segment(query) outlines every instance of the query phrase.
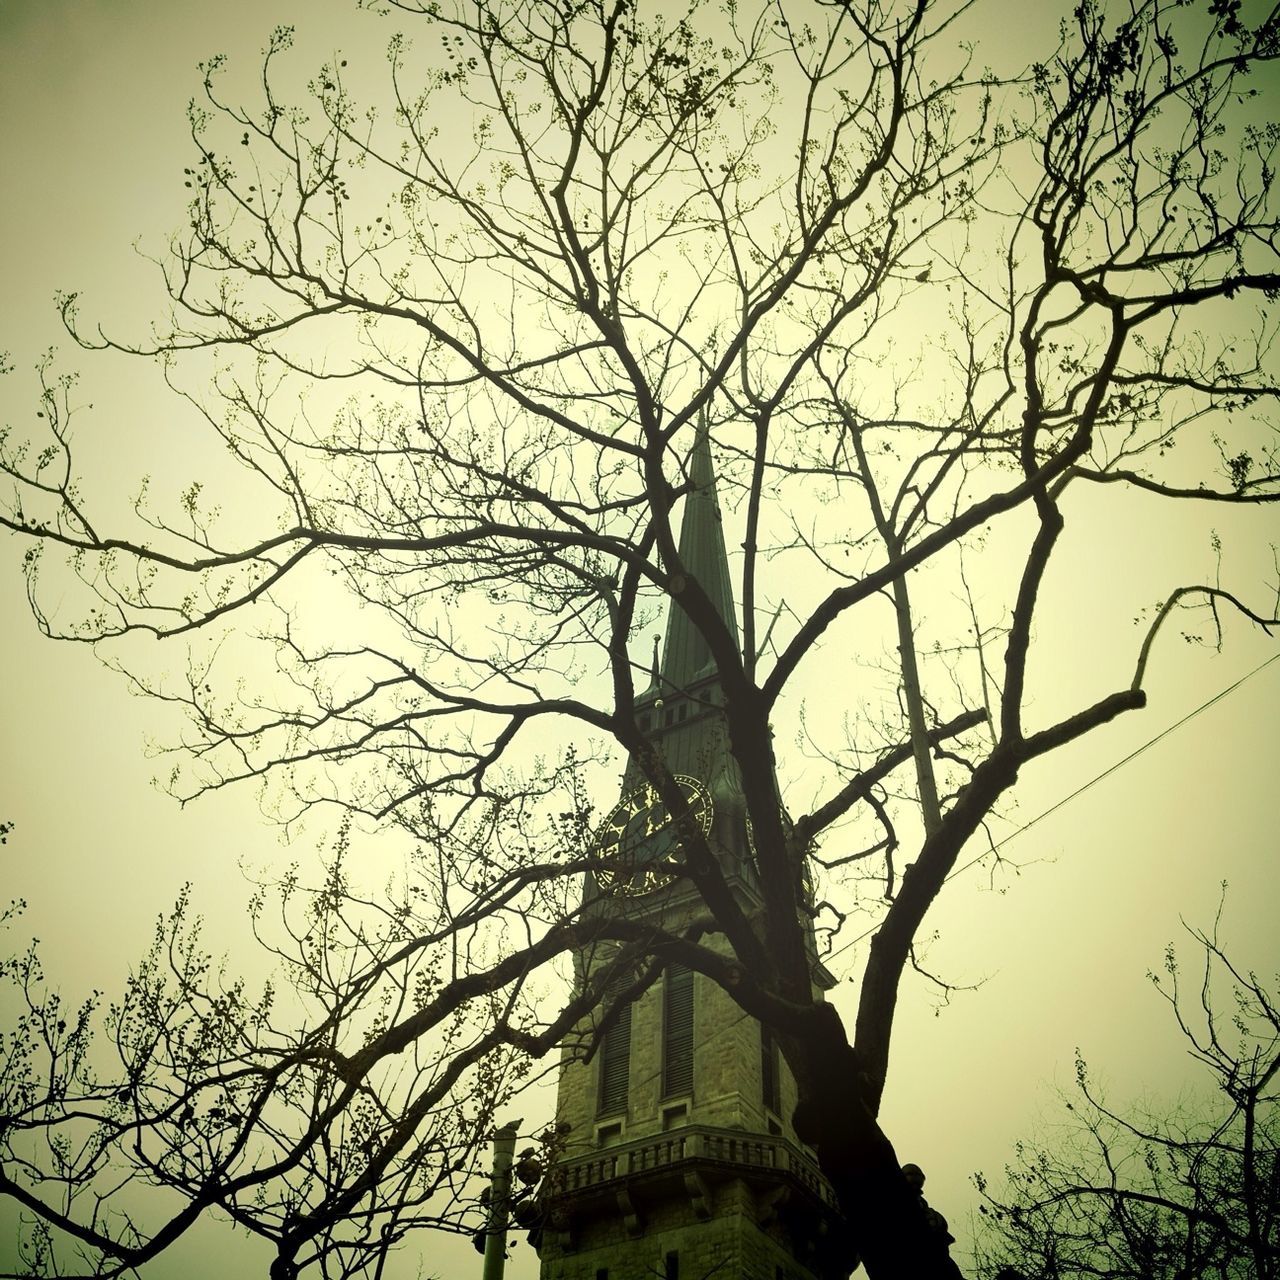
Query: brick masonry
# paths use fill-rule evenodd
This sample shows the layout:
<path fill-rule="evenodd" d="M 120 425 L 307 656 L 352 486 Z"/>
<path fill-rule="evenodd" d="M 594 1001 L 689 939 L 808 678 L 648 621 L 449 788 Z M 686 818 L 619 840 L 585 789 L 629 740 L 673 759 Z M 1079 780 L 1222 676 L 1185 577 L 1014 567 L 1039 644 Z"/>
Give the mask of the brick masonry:
<path fill-rule="evenodd" d="M 826 1256 L 835 1218 L 824 1205 L 825 1184 L 788 1123 L 795 1103 L 795 1085 L 784 1063 L 780 1064 L 780 1108 L 776 1115 L 764 1107 L 760 1029 L 714 982 L 694 974 L 694 1083 L 691 1095 L 662 1097 L 662 987 L 657 982 L 633 1005 L 628 1101 L 625 1114 L 599 1115 L 599 1058 L 585 1064 L 572 1043 L 562 1051 L 557 1118 L 566 1128 L 560 1162 L 550 1179 L 552 1214 L 540 1246 L 542 1280 L 662 1280 L 673 1274 L 682 1280 L 820 1280 L 847 1275 Z"/>

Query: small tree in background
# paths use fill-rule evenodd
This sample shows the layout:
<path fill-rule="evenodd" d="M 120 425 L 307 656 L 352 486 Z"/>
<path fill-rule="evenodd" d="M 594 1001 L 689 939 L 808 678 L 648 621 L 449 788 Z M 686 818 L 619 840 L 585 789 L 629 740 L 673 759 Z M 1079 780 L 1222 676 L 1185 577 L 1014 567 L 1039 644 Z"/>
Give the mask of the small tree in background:
<path fill-rule="evenodd" d="M 1163 1111 L 1149 1101 L 1125 1113 L 1109 1107 L 1078 1057 L 1076 1100 L 1065 1103 L 1071 1115 L 1053 1140 L 1021 1146 L 998 1195 L 979 1177 L 986 1227 L 979 1241 L 980 1275 L 1018 1274 L 1029 1280 L 1128 1280 L 1269 1280 L 1280 1275 L 1280 1011 L 1273 988 L 1251 972 L 1241 973 L 1221 948 L 1217 928 L 1210 934 L 1189 930 L 1203 950 L 1203 969 L 1189 994 L 1171 944 L 1162 975 L 1151 975 L 1157 991 L 1168 1001 L 1195 1062 L 1202 1068 L 1198 1090 Z"/>

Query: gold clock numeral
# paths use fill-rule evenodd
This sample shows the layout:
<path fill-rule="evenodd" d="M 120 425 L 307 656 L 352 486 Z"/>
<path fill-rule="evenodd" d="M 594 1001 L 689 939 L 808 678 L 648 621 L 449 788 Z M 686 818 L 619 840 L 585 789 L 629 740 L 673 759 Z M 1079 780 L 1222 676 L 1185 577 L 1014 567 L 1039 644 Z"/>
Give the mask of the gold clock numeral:
<path fill-rule="evenodd" d="M 664 829 L 666 825 L 666 815 L 656 802 L 649 806 L 645 812 L 645 834 L 646 838 L 656 834 Z"/>

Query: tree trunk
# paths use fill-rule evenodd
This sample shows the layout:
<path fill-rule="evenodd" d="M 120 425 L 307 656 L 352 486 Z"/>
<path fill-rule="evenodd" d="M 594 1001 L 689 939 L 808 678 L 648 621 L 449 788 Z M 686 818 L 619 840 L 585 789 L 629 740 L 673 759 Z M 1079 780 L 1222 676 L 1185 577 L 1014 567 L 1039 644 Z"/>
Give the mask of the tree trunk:
<path fill-rule="evenodd" d="M 855 1249 L 870 1280 L 961 1280 L 962 1274 L 949 1253 L 950 1238 L 917 1189 L 905 1177 L 891 1141 L 875 1119 L 857 1053 L 848 1042 L 838 1017 L 830 1006 L 818 1006 L 822 1013 L 810 1033 L 792 1044 L 800 1100 L 793 1120 L 798 1137 L 816 1149 L 820 1167 L 832 1186 Z"/>

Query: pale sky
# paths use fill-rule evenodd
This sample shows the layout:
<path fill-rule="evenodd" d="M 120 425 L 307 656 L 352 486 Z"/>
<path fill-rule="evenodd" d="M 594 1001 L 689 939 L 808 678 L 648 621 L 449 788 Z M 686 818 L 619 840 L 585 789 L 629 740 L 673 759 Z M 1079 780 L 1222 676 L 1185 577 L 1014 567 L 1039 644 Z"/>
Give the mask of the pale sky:
<path fill-rule="evenodd" d="M 940 935 L 928 958 L 954 983 L 983 983 L 940 1010 L 923 981 L 906 980 L 883 1119 L 902 1157 L 926 1168 L 929 1195 L 965 1246 L 974 1169 L 997 1175 L 1017 1140 L 1036 1136 L 1041 1115 L 1054 1116 L 1053 1085 L 1070 1086 L 1076 1046 L 1110 1085 L 1112 1099 L 1176 1091 L 1187 1077 L 1185 1049 L 1144 975 L 1181 934 L 1178 919 L 1209 925 L 1222 879 L 1231 882 L 1223 935 L 1242 966 L 1274 971 L 1277 877 L 1274 812 L 1280 661 L 1013 841 L 1006 849 L 1026 870 L 993 886 L 980 868 L 961 875 L 928 925 Z M 215 7 L 192 0 L 0 0 L 0 224 L 5 290 L 0 339 L 19 369 L 0 386 L 0 422 L 24 425 L 34 406 L 30 371 L 41 350 L 62 340 L 50 296 L 56 288 L 83 290 L 86 314 L 135 321 L 155 295 L 148 267 L 130 246 L 161 252 L 166 232 L 183 221 L 184 104 L 198 86 L 197 59 L 222 50 L 249 73 L 273 23 L 295 20 L 315 62 L 337 46 L 376 62 L 390 27 L 338 0 L 233 0 Z M 0 816 L 18 827 L 0 854 L 0 898 L 26 897 L 30 910 L 11 935 L 14 948 L 39 935 L 47 968 L 72 1002 L 90 985 L 117 991 L 156 919 L 188 879 L 209 922 L 209 943 L 239 969 L 260 964 L 248 945 L 240 864 L 274 867 L 306 854 L 305 841 L 286 849 L 248 791 L 219 795 L 182 809 L 150 784 L 159 767 L 144 751 L 146 737 L 172 742 L 178 725 L 162 708 L 136 699 L 83 648 L 42 642 L 26 613 L 15 544 L 0 559 Z M 1258 551 L 1280 533 L 1268 512 L 1235 519 L 1197 511 L 1157 547 L 1133 524 L 1100 529 L 1069 565 L 1050 660 L 1071 689 L 1130 666 L 1136 632 L 1124 632 L 1125 651 L 1092 651 L 1111 622 L 1161 594 L 1170 542 L 1203 548 L 1217 526 L 1241 565 L 1267 564 Z M 1018 818 L 1026 823 L 1269 659 L 1276 643 L 1231 622 L 1223 655 L 1166 642 L 1152 661 L 1149 709 L 1028 771 L 1018 792 Z M 104 457 L 128 472 L 168 409 L 148 371 L 110 369 L 78 356 Z M 146 1273 L 153 1277 L 227 1275 L 228 1228 L 216 1224 Z M 432 1244 L 419 1256 L 410 1247 L 394 1275 L 480 1273 L 469 1244 Z M 537 1270 L 523 1242 L 507 1275 L 528 1280 Z M 854 990 L 847 982 L 833 996 L 852 1013 Z"/>

